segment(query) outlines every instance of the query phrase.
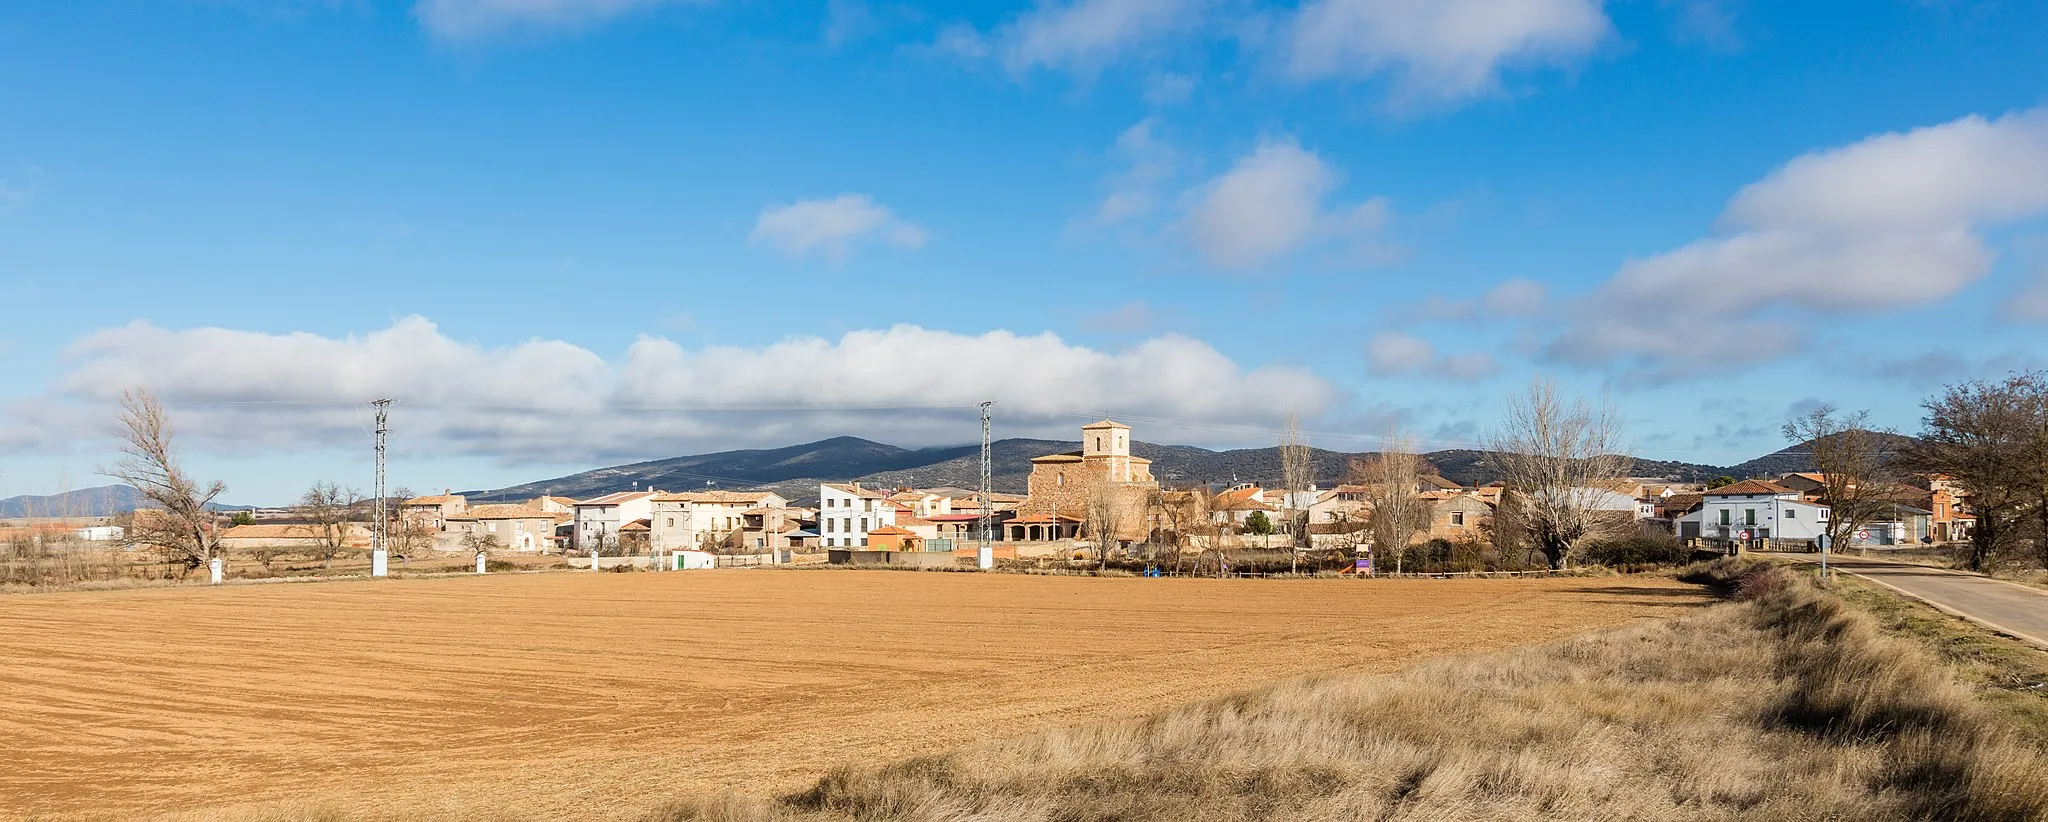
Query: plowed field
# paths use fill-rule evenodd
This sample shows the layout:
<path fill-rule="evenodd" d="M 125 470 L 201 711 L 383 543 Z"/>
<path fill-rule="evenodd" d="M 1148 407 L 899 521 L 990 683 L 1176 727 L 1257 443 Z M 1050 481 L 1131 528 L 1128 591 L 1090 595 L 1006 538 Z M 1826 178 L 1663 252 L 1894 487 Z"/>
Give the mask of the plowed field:
<path fill-rule="evenodd" d="M 719 788 L 771 791 L 800 786 L 835 762 L 885 760 L 1041 726 L 1133 714 L 1312 671 L 1390 669 L 1417 658 L 1532 642 L 1673 612 L 1703 601 L 1690 587 L 1655 579 L 1401 581 L 1106 579 L 890 572 L 734 570 L 652 574 L 553 573 L 0 596 L 0 817 L 60 815 L 126 819 L 195 811 L 232 818 L 259 807 L 327 808 L 379 818 L 620 818 L 674 795 Z"/>

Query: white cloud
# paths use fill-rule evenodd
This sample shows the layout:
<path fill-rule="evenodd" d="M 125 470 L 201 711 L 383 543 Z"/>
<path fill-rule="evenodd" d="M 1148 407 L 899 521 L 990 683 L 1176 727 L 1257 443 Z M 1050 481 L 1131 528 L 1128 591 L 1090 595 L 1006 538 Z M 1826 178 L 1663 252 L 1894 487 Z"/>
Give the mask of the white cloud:
<path fill-rule="evenodd" d="M 828 45 L 837 46 L 867 36 L 881 28 L 881 23 L 870 6 L 861 0 L 828 0 L 826 17 L 823 29 L 824 39 Z"/>
<path fill-rule="evenodd" d="M 1483 352 L 1439 356 L 1435 346 L 1421 338 L 1401 331 L 1386 331 L 1375 335 L 1366 345 L 1367 370 L 1375 376 L 1390 377 L 1412 374 L 1462 382 L 1475 381 L 1495 374 L 1499 369 L 1493 357 Z"/>
<path fill-rule="evenodd" d="M 3 444 L 25 448 L 83 435 L 77 420 L 111 420 L 110 405 L 123 389 L 139 385 L 159 391 L 173 406 L 181 433 L 198 448 L 242 453 L 359 446 L 364 435 L 361 400 L 397 397 L 393 426 L 395 447 L 414 457 L 477 455 L 520 461 L 643 458 L 736 447 L 785 444 L 852 433 L 911 446 L 966 442 L 977 436 L 973 404 L 994 399 L 1010 435 L 1069 435 L 1074 419 L 1028 415 L 1021 407 L 1144 415 L 1209 424 L 1270 424 L 1288 407 L 1312 417 L 1333 408 L 1339 392 L 1305 370 L 1282 367 L 1244 368 L 1202 341 L 1174 335 L 1159 336 L 1116 351 L 1070 344 L 1051 334 L 1020 335 L 1005 331 L 966 335 L 907 326 L 851 332 L 837 340 L 800 336 L 760 347 L 710 346 L 690 349 L 663 338 L 642 338 L 615 360 L 557 339 L 492 348 L 450 339 L 425 318 L 413 317 L 367 335 L 336 338 L 307 333 L 271 334 L 214 328 L 171 330 L 142 322 L 102 331 L 77 341 L 68 352 L 73 364 L 53 396 L 19 406 L 0 426 Z M 905 368 L 904 362 L 1000 362 L 997 369 Z"/>
<path fill-rule="evenodd" d="M 815 252 L 836 260 L 843 260 L 854 245 L 867 240 L 878 240 L 905 248 L 920 248 L 929 238 L 929 232 L 922 227 L 898 217 L 888 208 L 874 202 L 866 195 L 848 193 L 835 198 L 803 200 L 786 204 L 771 204 L 761 211 L 749 236 L 750 242 L 773 246 L 794 257 L 802 257 Z"/>
<path fill-rule="evenodd" d="M 991 34 L 986 52 L 994 54 L 1010 72 L 1021 74 L 1035 68 L 1091 72 L 1129 52 L 1151 46 L 1174 34 L 1189 31 L 1199 25 L 1208 5 L 1207 0 L 1049 0 L 1001 25 Z"/>
<path fill-rule="evenodd" d="M 1393 72 L 1402 96 L 1426 100 L 1456 100 L 1493 90 L 1503 67 L 1568 60 L 1588 53 L 1610 34 L 1611 26 L 1597 0 L 1310 0 L 1287 22 L 1285 66 L 1290 75 L 1303 79 L 1358 77 Z"/>
<path fill-rule="evenodd" d="M 1377 335 L 1368 342 L 1366 351 L 1368 366 L 1372 373 L 1379 376 L 1390 376 L 1410 372 L 1425 366 L 1435 358 L 1435 347 L 1425 340 L 1408 333 L 1388 330 Z"/>
<path fill-rule="evenodd" d="M 574 28 L 596 24 L 654 6 L 703 0 L 416 0 L 412 13 L 429 32 L 445 40 L 470 40 L 523 30 Z"/>
<path fill-rule="evenodd" d="M 1847 146 L 1803 155 L 1735 194 L 1718 222 L 1721 234 L 1626 264 L 1577 310 L 1576 324 L 1549 345 L 1549 354 L 1562 360 L 1593 364 L 1633 358 L 1656 380 L 1739 367 L 1784 355 L 1798 344 L 1797 313 L 1839 314 L 1907 309 L 1948 297 L 1985 274 L 1993 260 L 1981 230 L 2048 210 L 2048 110 L 2034 110 L 1989 120 L 1973 115 L 1940 125 L 1874 136 Z"/>
<path fill-rule="evenodd" d="M 1144 99 L 1152 105 L 1161 106 L 1184 102 L 1191 96 L 1197 84 L 1196 78 L 1187 74 L 1168 72 L 1162 72 L 1151 77 L 1146 84 L 1143 94 Z"/>
<path fill-rule="evenodd" d="M 1108 192 L 1098 206 L 1095 220 L 1104 225 L 1126 222 L 1150 214 L 1156 207 L 1160 198 L 1159 188 L 1173 176 L 1174 151 L 1155 135 L 1156 120 L 1148 117 L 1119 134 L 1115 149 L 1128 165 L 1126 169 L 1111 179 Z"/>
<path fill-rule="evenodd" d="M 1548 295 L 1548 287 L 1542 283 L 1522 278 L 1514 278 L 1500 282 L 1477 297 L 1460 299 L 1432 296 L 1418 306 L 1409 306 L 1401 308 L 1401 316 L 1436 321 L 1482 321 L 1508 317 L 1532 316 L 1544 308 Z"/>
<path fill-rule="evenodd" d="M 1192 206 L 1181 227 L 1189 241 L 1211 264 L 1231 268 L 1251 267 L 1298 248 L 1318 234 L 1353 236 L 1378 230 L 1387 219 L 1388 205 L 1382 197 L 1333 213 L 1325 210 L 1323 200 L 1339 183 L 1339 174 L 1317 155 L 1289 141 L 1266 141 L 1228 170 L 1196 190 Z"/>

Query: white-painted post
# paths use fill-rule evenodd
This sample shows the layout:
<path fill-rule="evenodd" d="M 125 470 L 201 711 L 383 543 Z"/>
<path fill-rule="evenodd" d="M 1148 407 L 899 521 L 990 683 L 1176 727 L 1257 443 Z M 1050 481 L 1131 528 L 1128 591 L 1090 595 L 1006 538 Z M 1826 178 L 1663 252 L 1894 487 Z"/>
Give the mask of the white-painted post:
<path fill-rule="evenodd" d="M 592 568 L 594 572 L 601 570 L 599 566 L 599 554 L 597 548 L 590 549 L 590 557 Z"/>
<path fill-rule="evenodd" d="M 988 542 L 984 542 L 978 546 L 977 555 L 977 567 L 982 570 L 990 570 L 993 566 L 993 556 L 992 547 Z"/>
<path fill-rule="evenodd" d="M 486 574 L 487 555 L 486 552 L 480 551 L 476 553 L 475 564 L 475 573 L 480 574 Z"/>
<path fill-rule="evenodd" d="M 371 573 L 373 577 L 385 577 L 388 572 L 388 553 L 385 549 L 377 548 L 372 551 L 372 564 Z"/>
<path fill-rule="evenodd" d="M 222 583 L 224 574 L 224 561 L 220 558 L 214 558 L 209 561 L 210 579 L 210 583 L 217 585 Z"/>

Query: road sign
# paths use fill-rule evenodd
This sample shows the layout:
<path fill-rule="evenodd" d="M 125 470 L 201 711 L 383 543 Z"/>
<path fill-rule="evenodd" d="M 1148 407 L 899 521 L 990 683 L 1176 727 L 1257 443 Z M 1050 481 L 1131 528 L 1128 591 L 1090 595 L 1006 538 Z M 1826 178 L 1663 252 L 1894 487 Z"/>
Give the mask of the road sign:
<path fill-rule="evenodd" d="M 1752 538 L 1751 532 L 1748 530 L 1744 530 L 1740 532 L 1740 539 L 1744 540 L 1748 540 Z"/>
<path fill-rule="evenodd" d="M 1871 538 L 1871 534 L 1869 530 L 1865 529 L 1856 532 L 1856 538 L 1860 541 L 1866 541 Z"/>

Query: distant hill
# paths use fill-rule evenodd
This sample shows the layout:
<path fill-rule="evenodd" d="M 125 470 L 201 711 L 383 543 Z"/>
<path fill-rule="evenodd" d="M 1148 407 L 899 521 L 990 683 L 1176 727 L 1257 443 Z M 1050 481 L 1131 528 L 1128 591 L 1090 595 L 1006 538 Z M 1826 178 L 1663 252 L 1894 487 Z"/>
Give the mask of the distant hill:
<path fill-rule="evenodd" d="M 1812 443 L 1802 443 L 1732 466 L 1725 471 L 1726 475 L 1738 478 L 1774 477 L 1796 472 L 1811 472 L 1817 470 L 1812 455 Z M 1910 436 L 1890 434 L 1894 451 L 1901 450 L 1919 440 Z"/>
<path fill-rule="evenodd" d="M 53 517 L 86 517 L 109 516 L 151 505 L 134 488 L 124 485 L 109 485 L 69 491 L 53 495 L 26 495 L 0 499 L 0 518 Z M 252 510 L 254 506 L 216 504 L 208 506 L 211 510 L 222 511 Z"/>
<path fill-rule="evenodd" d="M 143 504 L 142 496 L 133 488 L 125 485 L 109 485 L 68 491 L 52 495 L 26 495 L 0 499 L 0 517 L 12 518 L 33 517 L 68 517 L 109 516 L 123 511 L 132 510 Z"/>

